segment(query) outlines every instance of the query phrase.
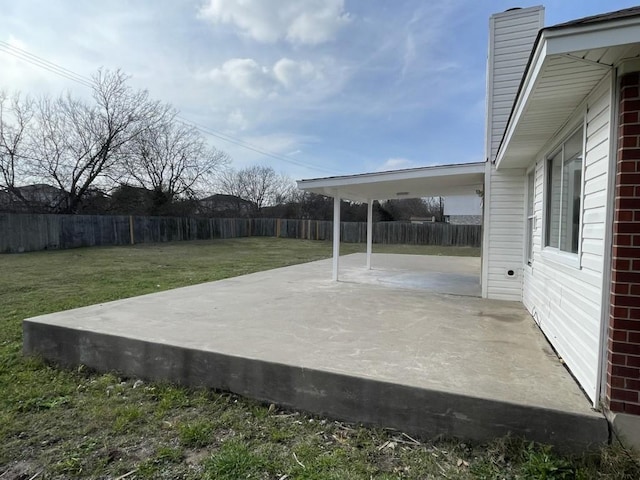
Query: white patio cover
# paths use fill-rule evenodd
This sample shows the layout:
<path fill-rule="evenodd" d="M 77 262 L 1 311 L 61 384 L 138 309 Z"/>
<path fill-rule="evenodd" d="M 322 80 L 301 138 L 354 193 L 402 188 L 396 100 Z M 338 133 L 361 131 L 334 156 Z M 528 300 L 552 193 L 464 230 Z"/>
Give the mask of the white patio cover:
<path fill-rule="evenodd" d="M 473 194 L 483 189 L 486 162 L 442 165 L 399 170 L 301 180 L 297 181 L 298 189 L 335 198 L 334 199 L 333 252 L 333 280 L 338 280 L 340 232 L 340 203 L 342 199 L 366 203 L 368 204 L 367 226 L 367 268 L 371 268 L 372 234 L 372 205 L 374 200 L 383 200 L 403 198 L 417 198 L 439 196 L 468 195 Z"/>

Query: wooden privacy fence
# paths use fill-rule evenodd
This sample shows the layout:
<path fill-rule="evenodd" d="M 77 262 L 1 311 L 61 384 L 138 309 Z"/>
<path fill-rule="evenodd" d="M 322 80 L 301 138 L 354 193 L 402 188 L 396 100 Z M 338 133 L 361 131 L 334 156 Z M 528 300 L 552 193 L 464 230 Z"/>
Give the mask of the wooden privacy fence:
<path fill-rule="evenodd" d="M 8 253 L 54 249 L 64 249 L 87 246 L 118 245 L 193 240 L 220 239 L 255 236 L 263 236 L 318 240 L 332 240 L 332 221 L 256 218 L 251 219 L 233 218 L 200 218 L 121 216 L 26 214 L 0 213 L 0 253 Z M 373 225 L 373 243 L 468 246 L 479 247 L 481 240 L 481 227 L 477 225 L 415 224 L 396 222 L 380 222 Z M 341 222 L 341 240 L 350 243 L 366 242 L 366 222 Z"/>

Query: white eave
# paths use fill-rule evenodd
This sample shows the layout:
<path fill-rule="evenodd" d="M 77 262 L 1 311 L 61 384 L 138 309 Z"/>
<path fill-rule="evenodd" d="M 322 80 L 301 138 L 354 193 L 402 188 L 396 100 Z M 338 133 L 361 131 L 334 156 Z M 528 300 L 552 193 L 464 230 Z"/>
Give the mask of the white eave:
<path fill-rule="evenodd" d="M 445 196 L 471 194 L 482 188 L 484 182 L 485 162 L 456 164 L 415 168 L 383 172 L 367 173 L 356 175 L 340 176 L 301 180 L 297 182 L 298 188 L 305 191 L 354 201 L 365 202 L 372 200 L 380 200 L 402 198 L 415 198 L 435 196 Z"/>
<path fill-rule="evenodd" d="M 640 16 L 613 21 L 584 25 L 570 25 L 542 30 L 537 40 L 495 160 L 496 168 L 520 168 L 528 166 L 539 152 L 564 125 L 588 95 L 607 75 L 611 70 L 625 60 L 640 56 Z"/>

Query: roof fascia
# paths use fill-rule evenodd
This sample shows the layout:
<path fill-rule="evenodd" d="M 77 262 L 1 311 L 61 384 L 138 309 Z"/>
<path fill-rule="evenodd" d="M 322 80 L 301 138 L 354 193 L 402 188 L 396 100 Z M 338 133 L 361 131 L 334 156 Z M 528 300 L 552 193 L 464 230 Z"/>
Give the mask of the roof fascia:
<path fill-rule="evenodd" d="M 555 29 L 544 30 L 543 35 L 548 42 L 547 55 L 563 54 L 572 52 L 603 48 L 640 42 L 640 16 L 586 25 L 573 26 Z"/>
<path fill-rule="evenodd" d="M 535 87 L 539 79 L 539 74 L 542 70 L 544 63 L 547 58 L 547 41 L 543 30 L 537 41 L 517 97 L 502 140 L 495 158 L 496 168 L 499 168 L 504 153 L 514 134 L 520 119 L 526 108 L 531 94 Z"/>
<path fill-rule="evenodd" d="M 391 172 L 378 172 L 355 175 L 336 177 L 330 177 L 297 181 L 298 187 L 302 189 L 309 188 L 331 188 L 376 183 L 421 178 L 426 177 L 435 177 L 456 174 L 461 174 L 484 173 L 485 169 L 485 162 L 477 162 L 475 163 L 448 165 L 428 167 L 417 169 L 390 171 Z"/>
<path fill-rule="evenodd" d="M 517 128 L 519 121 L 526 109 L 531 95 L 539 79 L 539 75 L 549 57 L 579 51 L 610 47 L 640 42 L 640 17 L 629 18 L 592 24 L 542 29 L 536 43 L 506 129 L 495 160 L 496 168 L 499 168 L 508 146 Z M 602 64 L 604 69 L 610 66 Z"/>

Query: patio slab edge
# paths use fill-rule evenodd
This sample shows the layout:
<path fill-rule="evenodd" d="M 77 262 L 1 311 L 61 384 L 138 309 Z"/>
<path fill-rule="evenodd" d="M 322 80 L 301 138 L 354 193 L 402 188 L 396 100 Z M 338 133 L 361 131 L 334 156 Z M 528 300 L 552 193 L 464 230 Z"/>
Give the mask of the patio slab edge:
<path fill-rule="evenodd" d="M 585 415 L 468 396 L 387 382 L 373 379 L 318 370 L 160 343 L 42 323 L 28 319 L 23 321 L 24 355 L 38 355 L 46 360 L 68 368 L 83 365 L 101 372 L 114 372 L 151 381 L 165 381 L 191 387 L 203 386 L 233 393 L 257 400 L 340 420 L 396 429 L 424 439 L 439 437 L 468 439 L 483 442 L 507 435 L 553 445 L 565 452 L 580 452 L 597 448 L 607 443 L 609 436 L 608 424 L 603 415 Z"/>

